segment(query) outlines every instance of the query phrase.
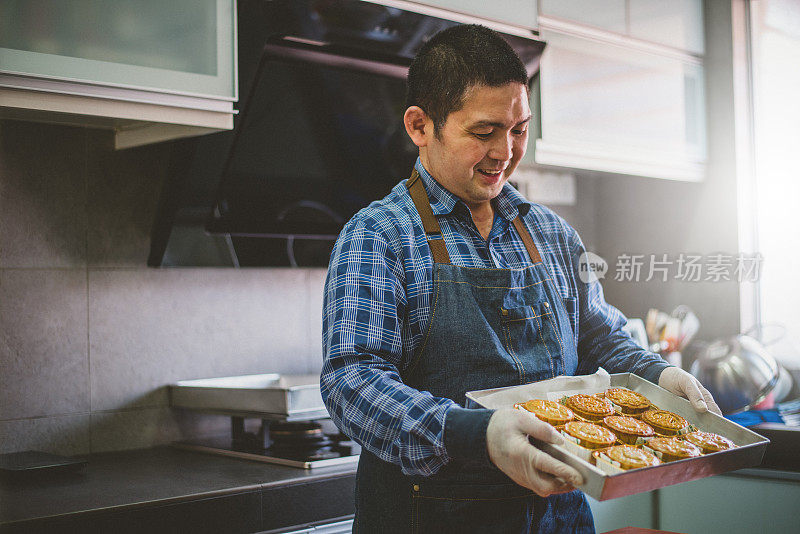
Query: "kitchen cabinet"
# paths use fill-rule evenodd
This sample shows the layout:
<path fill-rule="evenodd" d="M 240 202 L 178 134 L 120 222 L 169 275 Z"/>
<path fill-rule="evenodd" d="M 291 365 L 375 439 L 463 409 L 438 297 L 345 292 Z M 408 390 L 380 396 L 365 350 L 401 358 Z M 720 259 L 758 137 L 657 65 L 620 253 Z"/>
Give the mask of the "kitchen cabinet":
<path fill-rule="evenodd" d="M 538 19 L 541 39 L 548 43 L 541 61 L 540 75 L 532 94 L 535 119 L 527 153 L 521 164 L 523 168 L 541 165 L 688 181 L 701 181 L 705 171 L 706 148 L 703 18 L 701 0 L 678 0 L 674 3 L 651 0 L 540 0 Z"/>
<path fill-rule="evenodd" d="M 416 0 L 412 1 L 400 0 L 366 0 L 372 2 L 427 14 L 461 22 L 471 22 L 467 19 L 463 19 L 458 15 L 465 15 L 469 17 L 476 17 L 505 26 L 533 30 L 537 29 L 537 0 L 505 0 L 501 2 L 488 2 L 484 0 Z M 499 27 L 495 25 L 495 29 L 512 33 L 519 33 L 514 31 L 509 31 L 509 27 Z"/>
<path fill-rule="evenodd" d="M 544 25 L 563 23 L 573 23 L 588 28 L 600 29 L 622 36 L 659 44 L 692 54 L 704 54 L 704 46 L 702 0 L 674 0 L 667 2 L 660 0 L 539 0 L 539 10 Z"/>
<path fill-rule="evenodd" d="M 629 526 L 664 530 L 672 532 L 713 532 L 740 533 L 763 532 L 768 524 L 771 532 L 795 532 L 797 528 L 795 508 L 800 499 L 800 473 L 765 469 L 748 469 L 667 487 L 655 491 L 601 502 L 589 498 L 598 533 Z"/>
<path fill-rule="evenodd" d="M 664 45 L 696 54 L 704 54 L 704 42 L 702 4 L 702 0 L 674 0 L 667 2 L 660 0 L 629 0 L 629 35 L 634 38 L 652 41 Z"/>
<path fill-rule="evenodd" d="M 626 0 L 540 0 L 540 13 L 544 16 L 570 21 L 622 34 L 626 33 L 627 29 L 626 18 Z"/>
<path fill-rule="evenodd" d="M 727 533 L 780 532 L 797 532 L 797 504 L 800 500 L 800 474 L 790 473 L 796 477 L 783 480 L 761 476 L 742 476 L 730 475 L 708 478 L 660 489 L 660 528 L 668 531 L 685 532 L 723 532 Z"/>
<path fill-rule="evenodd" d="M 542 58 L 540 75 L 534 95 L 538 100 L 539 112 L 524 165 L 530 163 L 688 181 L 702 180 L 705 162 L 704 73 L 701 59 L 678 53 L 662 53 L 626 40 L 621 40 L 594 30 L 590 33 L 572 29 L 547 29 L 543 22 L 540 36 L 548 43 Z"/>
<path fill-rule="evenodd" d="M 97 2 L 86 0 L 54 3 L 43 0 L 11 0 L 4 3 L 0 26 L 0 118 L 48 121 L 114 129 L 118 148 L 233 128 L 233 102 L 237 99 L 236 12 L 234 0 L 200 0 Z"/>
<path fill-rule="evenodd" d="M 625 497 L 603 501 L 598 501 L 588 496 L 588 499 L 594 518 L 596 532 L 606 532 L 625 527 L 654 528 L 653 521 L 654 502 L 658 495 L 658 491 L 642 493 Z"/>

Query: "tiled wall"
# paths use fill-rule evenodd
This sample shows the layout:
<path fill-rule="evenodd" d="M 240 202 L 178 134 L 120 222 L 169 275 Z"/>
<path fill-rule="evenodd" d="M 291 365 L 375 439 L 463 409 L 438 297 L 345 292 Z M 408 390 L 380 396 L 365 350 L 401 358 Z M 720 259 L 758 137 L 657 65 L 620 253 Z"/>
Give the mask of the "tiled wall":
<path fill-rule="evenodd" d="M 179 412 L 169 409 L 166 385 L 181 379 L 270 372 L 315 373 L 321 367 L 320 315 L 324 269 L 218 269 L 204 268 L 152 269 L 145 266 L 155 208 L 166 171 L 166 144 L 114 152 L 108 132 L 61 126 L 7 121 L 0 122 L 0 453 L 31 449 L 73 454 L 142 447 L 227 429 L 226 418 Z"/>

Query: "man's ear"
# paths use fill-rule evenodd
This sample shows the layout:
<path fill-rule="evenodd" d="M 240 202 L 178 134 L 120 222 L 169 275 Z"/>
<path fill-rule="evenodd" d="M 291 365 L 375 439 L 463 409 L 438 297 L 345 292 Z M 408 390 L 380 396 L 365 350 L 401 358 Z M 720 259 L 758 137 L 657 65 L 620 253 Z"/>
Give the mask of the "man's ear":
<path fill-rule="evenodd" d="M 405 111 L 403 119 L 406 131 L 414 144 L 419 147 L 423 147 L 428 144 L 430 136 L 433 135 L 433 123 L 424 110 L 417 106 L 411 106 Z"/>

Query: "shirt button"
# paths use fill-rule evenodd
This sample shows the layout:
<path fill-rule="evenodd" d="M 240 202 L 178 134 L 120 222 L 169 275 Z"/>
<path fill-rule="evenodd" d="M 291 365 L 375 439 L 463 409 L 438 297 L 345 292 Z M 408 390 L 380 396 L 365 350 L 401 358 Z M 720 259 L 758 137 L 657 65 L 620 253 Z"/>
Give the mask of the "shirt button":
<path fill-rule="evenodd" d="M 544 302 L 544 304 L 543 304 L 545 308 L 549 308 L 550 304 L 549 306 L 549 302 Z"/>
<path fill-rule="evenodd" d="M 416 492 L 418 492 L 420 488 L 418 484 L 417 486 L 416 483 L 413 487 L 413 490 Z"/>

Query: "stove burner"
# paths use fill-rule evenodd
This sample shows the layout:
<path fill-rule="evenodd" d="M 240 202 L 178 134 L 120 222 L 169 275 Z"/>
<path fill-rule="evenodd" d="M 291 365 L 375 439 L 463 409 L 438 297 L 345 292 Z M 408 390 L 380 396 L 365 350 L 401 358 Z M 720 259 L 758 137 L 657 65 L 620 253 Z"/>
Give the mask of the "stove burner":
<path fill-rule="evenodd" d="M 321 423 L 314 421 L 291 422 L 263 420 L 257 432 L 246 432 L 243 417 L 232 417 L 232 431 L 231 450 L 306 462 L 354 455 L 360 453 L 360 448 L 347 437 L 341 434 L 325 434 Z"/>
<path fill-rule="evenodd" d="M 323 435 L 321 423 L 314 421 L 295 422 L 281 421 L 272 421 L 269 426 L 270 434 L 274 439 L 278 436 L 294 437 L 309 436 L 319 436 Z"/>
<path fill-rule="evenodd" d="M 346 436 L 339 433 L 331 433 L 333 426 L 328 419 L 298 422 L 260 418 L 260 426 L 254 427 L 248 433 L 245 426 L 245 416 L 231 416 L 231 434 L 211 436 L 193 440 L 174 442 L 174 446 L 183 449 L 293 467 L 309 469 L 358 463 L 361 447 Z"/>

